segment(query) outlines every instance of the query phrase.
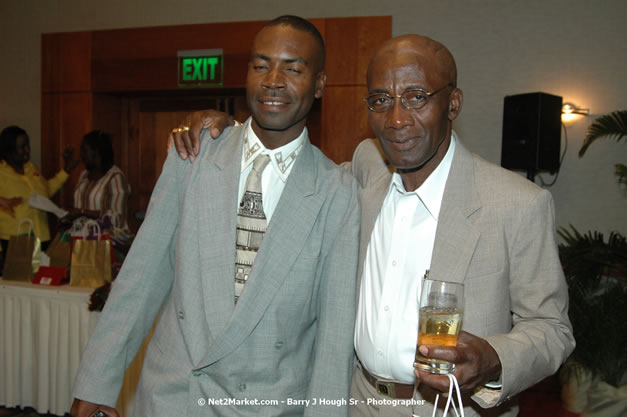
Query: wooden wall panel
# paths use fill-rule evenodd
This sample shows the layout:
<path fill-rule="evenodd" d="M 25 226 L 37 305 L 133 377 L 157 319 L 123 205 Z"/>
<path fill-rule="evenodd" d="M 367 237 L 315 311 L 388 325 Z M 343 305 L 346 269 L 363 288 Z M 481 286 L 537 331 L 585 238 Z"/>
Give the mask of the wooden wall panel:
<path fill-rule="evenodd" d="M 171 128 L 178 125 L 187 112 L 209 107 L 213 95 L 242 97 L 251 45 L 255 35 L 265 22 L 257 21 L 157 27 L 51 34 L 42 34 L 42 151 L 45 156 L 41 167 L 46 175 L 53 175 L 61 166 L 61 152 L 67 143 L 78 149 L 83 135 L 94 128 L 100 128 L 113 134 L 117 166 L 127 173 L 132 190 L 129 206 L 129 220 L 133 229 L 138 225 L 133 214 L 145 210 L 165 155 L 164 141 Z M 315 104 L 308 119 L 311 141 L 336 162 L 349 160 L 357 143 L 365 137 L 372 136 L 367 121 L 367 110 L 362 100 L 366 93 L 366 73 L 368 62 L 376 46 L 391 36 L 391 17 L 311 19 L 326 41 L 328 84 L 323 99 Z M 224 88 L 179 88 L 177 84 L 177 51 L 181 50 L 222 48 L 224 52 Z M 242 98 L 235 100 L 234 112 L 240 121 L 249 114 Z M 62 197 L 63 205 L 72 206 L 72 190 L 77 178 L 77 171 Z"/>
<path fill-rule="evenodd" d="M 329 86 L 348 85 L 365 85 L 368 63 L 376 47 L 384 41 L 391 38 L 392 34 L 391 16 L 381 16 L 383 17 L 345 18 L 326 19 L 325 34 L 325 41 L 327 48 L 326 68 L 328 77 L 327 82 Z"/>
<path fill-rule="evenodd" d="M 61 141 L 58 140 L 61 129 L 61 122 L 60 118 L 61 110 L 61 94 L 42 94 L 41 107 L 41 112 L 42 116 L 41 121 L 41 171 L 44 176 L 48 178 L 58 170 L 58 164 L 56 159 L 48 157 L 51 155 L 60 155 Z"/>
<path fill-rule="evenodd" d="M 264 22 L 235 22 L 222 23 L 97 31 L 93 34 L 93 81 L 94 91 L 148 91 L 179 90 L 177 68 L 177 50 L 207 49 L 222 48 L 224 55 L 224 88 L 245 88 L 247 66 L 252 40 Z"/>
<path fill-rule="evenodd" d="M 123 141 L 121 133 L 122 131 L 122 98 L 118 96 L 109 95 L 93 94 L 93 129 L 99 129 L 112 135 L 112 139 L 114 152 L 114 160 L 116 165 L 120 165 L 122 154 L 122 145 Z"/>
<path fill-rule="evenodd" d="M 63 166 L 62 153 L 67 146 L 72 147 L 75 152 L 75 158 L 79 158 L 79 150 L 83 135 L 92 129 L 92 96 L 88 93 L 61 93 L 57 94 L 43 94 L 42 99 L 42 174 L 48 178 L 56 174 Z M 82 167 L 80 166 L 72 172 L 68 181 L 60 192 L 56 200 L 62 207 L 73 207 L 73 191 Z"/>
<path fill-rule="evenodd" d="M 128 205 L 128 216 L 129 226 L 132 231 L 136 231 L 140 223 L 134 214 L 139 211 L 146 210 L 148 201 L 139 201 L 138 184 L 141 180 L 140 170 L 140 166 L 142 159 L 140 140 L 139 104 L 138 100 L 128 99 L 122 100 L 122 122 L 121 139 L 122 137 L 120 168 L 126 174 L 131 190 Z"/>
<path fill-rule="evenodd" d="M 75 32 L 72 33 L 42 34 L 42 92 L 54 92 L 87 91 L 91 90 L 91 48 L 92 32 Z"/>
<path fill-rule="evenodd" d="M 323 97 L 323 129 L 320 147 L 326 155 L 337 163 L 351 160 L 355 148 L 360 141 L 373 135 L 368 122 L 368 111 L 363 99 L 367 94 L 367 86 L 332 87 L 328 87 Z"/>

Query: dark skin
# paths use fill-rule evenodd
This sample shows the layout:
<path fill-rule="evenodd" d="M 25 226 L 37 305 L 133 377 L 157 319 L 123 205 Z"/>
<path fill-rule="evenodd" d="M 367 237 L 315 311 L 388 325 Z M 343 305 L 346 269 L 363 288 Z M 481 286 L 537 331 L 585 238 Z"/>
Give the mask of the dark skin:
<path fill-rule="evenodd" d="M 416 35 L 405 35 L 387 41 L 375 52 L 368 69 L 368 92 L 385 92 L 393 96 L 399 95 L 408 89 L 421 88 L 430 93 L 450 84 L 452 84 L 430 98 L 422 109 L 407 109 L 396 99 L 388 111 L 381 113 L 369 112 L 370 123 L 388 160 L 401 176 L 405 187 L 409 192 L 417 189 L 433 172 L 444 158 L 451 141 L 452 123 L 462 111 L 463 91 L 455 87 L 457 75 L 454 61 L 449 51 L 442 45 L 428 38 Z M 487 382 L 497 380 L 501 373 L 501 364 L 497 353 L 485 339 L 462 331 L 456 346 L 423 345 L 418 348 L 424 357 L 445 360 L 456 364 L 455 374 L 462 392 L 470 393 Z M 195 150 L 199 147 L 201 124 L 213 126 L 212 132 L 222 126 L 233 124 L 229 118 L 216 118 L 217 112 L 195 112 L 192 118 L 198 123 L 192 126 L 185 138 L 174 138 L 174 142 L 181 157 L 197 154 Z M 419 382 L 444 393 L 448 391 L 449 381 L 448 377 L 415 370 L 415 374 Z"/>
<path fill-rule="evenodd" d="M 15 217 L 15 213 L 14 208 L 16 206 L 22 202 L 22 197 L 18 197 L 8 198 L 0 197 L 0 210 L 7 212 L 7 213 L 13 217 Z"/>
<path fill-rule="evenodd" d="M 98 152 L 85 143 L 81 144 L 80 156 L 81 160 L 87 171 L 87 176 L 90 181 L 96 181 L 103 177 L 106 173 L 106 171 L 103 167 L 101 158 Z M 75 208 L 72 208 L 66 216 L 61 221 L 64 223 L 70 223 L 77 218 L 84 216 L 89 218 L 96 219 L 100 217 L 100 211 L 96 210 L 87 210 Z"/>
<path fill-rule="evenodd" d="M 326 75 L 322 70 L 322 51 L 312 35 L 285 25 L 265 27 L 257 35 L 253 45 L 247 78 L 247 101 L 253 117 L 252 124 L 253 129 L 266 148 L 274 149 L 284 145 L 299 136 L 305 125 L 307 116 L 315 98 L 321 98 L 326 84 Z M 199 139 L 193 141 L 192 137 L 199 138 L 202 128 L 209 128 L 212 137 L 217 138 L 225 127 L 234 123 L 230 116 L 222 117 L 220 112 L 210 110 L 202 112 L 196 112 L 187 117 L 184 123 L 170 133 L 168 143 L 174 143 L 182 159 L 193 160 L 200 150 Z"/>
<path fill-rule="evenodd" d="M 448 72 L 440 68 L 443 64 L 437 60 L 436 54 L 414 48 L 408 37 L 400 37 L 388 42 L 377 51 L 370 62 L 368 70 L 368 82 L 369 94 L 378 93 L 386 93 L 392 96 L 397 96 L 410 89 L 421 89 L 429 92 L 444 89 L 429 98 L 425 106 L 420 109 L 407 109 L 397 97 L 389 110 L 380 113 L 371 111 L 368 113 L 370 124 L 388 160 L 402 177 L 406 190 L 414 191 L 432 174 L 444 157 L 449 147 L 453 121 L 458 115 L 461 109 L 463 95 L 460 89 L 448 86 L 455 85 Z"/>
<path fill-rule="evenodd" d="M 30 159 L 30 146 L 29 137 L 26 135 L 21 135 L 16 138 L 16 149 L 6 159 L 7 164 L 13 168 L 18 174 L 24 175 L 25 171 L 25 165 Z M 14 207 L 20 204 L 24 200 L 20 197 L 13 197 L 11 198 L 0 198 L 0 209 L 14 217 L 15 215 Z M 63 151 L 64 169 L 68 174 L 78 165 L 78 161 L 73 158 L 73 150 L 70 146 Z"/>
<path fill-rule="evenodd" d="M 24 175 L 24 166 L 30 159 L 30 146 L 29 137 L 26 135 L 21 135 L 16 138 L 16 149 L 7 157 L 6 162 L 18 173 Z M 70 147 L 66 147 L 62 155 L 64 162 L 64 170 L 69 174 L 78 165 L 79 161 L 74 160 L 73 154 L 74 150 Z"/>
<path fill-rule="evenodd" d="M 326 75 L 322 70 L 322 52 L 313 35 L 285 25 L 264 27 L 257 35 L 254 42 L 248 69 L 247 82 L 247 100 L 253 116 L 252 128 L 267 149 L 273 149 L 284 145 L 297 138 L 304 128 L 307 115 L 315 98 L 321 98 L 326 82 Z M 119 416 L 115 409 L 81 400 L 75 399 L 72 406 L 71 415 L 75 417 L 89 417 L 101 410 L 108 416 Z M 193 130 L 199 135 L 201 129 L 199 120 Z"/>

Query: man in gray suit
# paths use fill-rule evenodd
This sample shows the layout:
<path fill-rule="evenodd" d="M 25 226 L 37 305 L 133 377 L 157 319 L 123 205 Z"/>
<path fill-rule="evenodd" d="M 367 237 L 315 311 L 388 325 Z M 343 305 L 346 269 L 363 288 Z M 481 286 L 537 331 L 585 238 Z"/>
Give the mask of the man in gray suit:
<path fill-rule="evenodd" d="M 457 72 L 454 59 L 446 47 L 431 39 L 416 35 L 406 35 L 389 40 L 375 52 L 368 69 L 368 94 L 369 120 L 379 142 L 363 141 L 355 152 L 351 168 L 362 188 L 360 198 L 362 213 L 359 280 L 360 290 L 355 335 L 355 344 L 358 360 L 350 395 L 356 399 L 414 398 L 413 405 L 395 407 L 373 401 L 366 407 L 359 402 L 351 414 L 357 416 L 375 416 L 432 415 L 435 393 L 447 390 L 449 381 L 446 376 L 414 371 L 412 364 L 416 350 L 418 316 L 416 294 L 426 269 L 432 279 L 464 283 L 465 304 L 462 331 L 456 347 L 426 345 L 419 348 L 422 355 L 456 363 L 455 375 L 464 394 L 465 416 L 514 416 L 518 414 L 516 401 L 510 398 L 556 371 L 575 346 L 567 314 L 568 296 L 555 242 L 553 202 L 550 194 L 523 178 L 486 161 L 468 151 L 452 129 L 452 123 L 461 111 L 463 95 L 457 84 Z M 395 170 L 392 174 L 381 158 L 377 144 Z M 414 394 L 414 375 L 419 385 Z"/>
<path fill-rule="evenodd" d="M 170 152 L 152 196 L 146 218 L 127 257 L 83 357 L 74 388 L 73 416 L 117 416 L 114 406 L 127 368 L 160 312 L 160 316 L 144 362 L 135 408 L 137 416 L 347 416 L 347 407 L 338 407 L 348 396 L 353 360 L 352 342 L 359 231 L 358 186 L 350 175 L 327 159 L 308 140 L 305 120 L 315 98 L 321 98 L 325 84 L 323 40 L 315 27 L 304 19 L 285 15 L 267 24 L 255 37 L 247 77 L 247 100 L 253 116 L 243 126 L 230 128 L 216 141 L 205 141 L 194 164 L 189 164 Z M 235 301 L 237 203 L 244 193 L 246 178 L 257 155 L 268 155 L 271 161 L 260 174 L 263 211 L 269 223 L 240 297 Z"/>
<path fill-rule="evenodd" d="M 517 416 L 516 394 L 555 372 L 575 346 L 567 314 L 568 296 L 555 242 L 553 201 L 549 193 L 525 179 L 469 153 L 451 127 L 462 109 L 463 93 L 457 86 L 456 63 L 447 48 L 430 38 L 408 34 L 390 40 L 377 49 L 368 67 L 368 103 L 370 123 L 379 141 L 366 140 L 357 147 L 350 168 L 360 184 L 361 222 L 359 302 L 355 333 L 355 347 L 358 358 L 351 388 L 352 416 L 431 416 L 436 394 L 448 390 L 448 377 L 413 371 L 418 322 L 416 294 L 428 269 L 430 278 L 464 283 L 465 298 L 462 330 L 456 347 L 420 346 L 421 355 L 456 363 L 455 375 L 463 392 L 465 416 Z M 175 143 L 183 155 L 191 153 L 177 136 Z M 218 126 L 225 121 L 207 120 L 206 125 L 216 122 Z M 193 137 L 187 141 L 192 145 L 199 140 Z"/>

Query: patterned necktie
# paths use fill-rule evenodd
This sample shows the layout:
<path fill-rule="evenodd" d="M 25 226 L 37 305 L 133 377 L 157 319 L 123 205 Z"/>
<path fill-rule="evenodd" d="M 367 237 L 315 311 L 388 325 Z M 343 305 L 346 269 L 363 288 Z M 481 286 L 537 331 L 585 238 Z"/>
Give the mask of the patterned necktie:
<path fill-rule="evenodd" d="M 236 239 L 235 284 L 235 303 L 242 293 L 250 272 L 258 250 L 260 248 L 267 224 L 266 217 L 263 210 L 262 199 L 261 174 L 266 166 L 270 161 L 269 155 L 261 154 L 254 159 L 252 169 L 247 178 L 245 188 L 245 192 L 240 203 L 237 220 Z"/>

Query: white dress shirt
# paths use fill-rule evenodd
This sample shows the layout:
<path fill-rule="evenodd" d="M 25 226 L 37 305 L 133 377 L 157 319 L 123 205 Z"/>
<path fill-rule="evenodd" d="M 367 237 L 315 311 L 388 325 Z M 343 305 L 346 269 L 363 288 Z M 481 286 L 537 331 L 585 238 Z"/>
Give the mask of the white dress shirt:
<path fill-rule="evenodd" d="M 430 266 L 441 202 L 455 148 L 456 136 L 453 131 L 450 146 L 441 163 L 419 188 L 412 192 L 407 192 L 398 173 L 394 173 L 380 212 L 376 220 L 364 262 L 355 330 L 355 346 L 358 357 L 368 371 L 380 377 L 410 384 L 414 383 L 415 377 L 413 373 L 418 331 L 418 305 L 423 276 Z"/>
<path fill-rule="evenodd" d="M 270 156 L 271 163 L 267 165 L 262 174 L 261 182 L 262 188 L 262 203 L 268 224 L 278 203 L 295 160 L 303 145 L 307 131 L 306 126 L 299 136 L 287 144 L 278 148 L 271 150 L 267 149 L 253 131 L 251 124 L 251 117 L 245 123 L 246 132 L 242 155 L 240 180 L 239 185 L 238 202 L 242 199 L 245 189 L 246 180 L 252 168 L 254 159 L 260 154 L 266 154 Z"/>

